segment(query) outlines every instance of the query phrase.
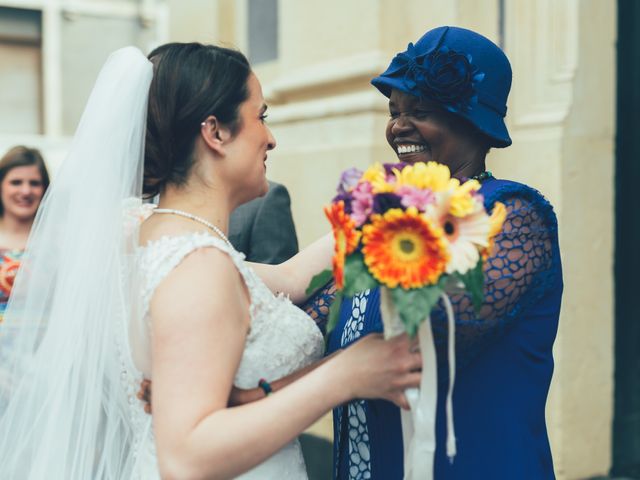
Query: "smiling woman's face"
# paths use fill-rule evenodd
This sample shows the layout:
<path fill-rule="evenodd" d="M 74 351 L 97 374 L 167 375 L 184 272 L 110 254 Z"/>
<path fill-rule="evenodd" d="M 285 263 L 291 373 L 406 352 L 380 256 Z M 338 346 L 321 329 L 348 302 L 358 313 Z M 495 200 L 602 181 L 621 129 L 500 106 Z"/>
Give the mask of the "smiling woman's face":
<path fill-rule="evenodd" d="M 387 141 L 397 154 L 400 161 L 409 163 L 435 161 L 448 166 L 455 177 L 470 177 L 483 171 L 487 148 L 480 134 L 469 124 L 459 117 L 443 109 L 437 103 L 416 97 L 394 89 L 390 97 L 389 106 L 390 119 L 387 125 L 386 134 Z"/>
<path fill-rule="evenodd" d="M 41 201 L 44 194 L 44 186 L 39 167 L 35 165 L 12 167 L 6 174 L 0 185 L 0 197 L 4 211 L 3 216 L 11 216 L 22 221 L 31 221 L 35 216 Z"/>

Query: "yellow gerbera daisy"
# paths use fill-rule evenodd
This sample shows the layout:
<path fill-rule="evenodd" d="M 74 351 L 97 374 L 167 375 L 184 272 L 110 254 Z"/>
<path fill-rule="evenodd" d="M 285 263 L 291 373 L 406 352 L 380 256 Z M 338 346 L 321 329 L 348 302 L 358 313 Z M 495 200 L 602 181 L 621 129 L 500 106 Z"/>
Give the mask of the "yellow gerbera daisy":
<path fill-rule="evenodd" d="M 448 251 L 442 230 L 433 224 L 413 206 L 405 211 L 401 209 L 390 209 L 383 215 L 372 215 L 372 223 L 363 227 L 363 247 L 364 261 L 372 275 L 381 283 L 391 288 L 395 288 L 399 285 L 406 289 L 417 288 L 436 283 L 445 269 L 448 259 Z"/>
<path fill-rule="evenodd" d="M 450 172 L 447 166 L 431 161 L 427 163 L 419 162 L 412 165 L 405 166 L 402 170 L 394 169 L 393 171 L 396 178 L 396 184 L 398 187 L 403 186 L 412 186 L 421 189 L 429 189 L 435 192 L 443 191 L 459 185 L 458 180 L 451 178 Z"/>
<path fill-rule="evenodd" d="M 464 183 L 455 187 L 451 196 L 449 199 L 449 210 L 451 214 L 458 217 L 462 217 L 470 214 L 476 210 L 479 204 L 478 200 L 472 195 L 480 189 L 480 183 L 475 180 L 469 180 Z"/>
<path fill-rule="evenodd" d="M 376 162 L 366 170 L 362 176 L 361 181 L 368 181 L 372 186 L 372 193 L 385 193 L 394 191 L 394 185 L 388 183 L 386 179 L 386 173 L 384 167 L 378 162 Z"/>
<path fill-rule="evenodd" d="M 335 251 L 333 259 L 333 270 L 335 282 L 338 289 L 342 289 L 344 285 L 344 265 L 346 256 L 353 252 L 358 245 L 362 233 L 356 229 L 356 225 L 349 215 L 344 212 L 344 201 L 339 201 L 324 208 L 324 212 L 331 224 L 333 232 L 335 244 Z"/>

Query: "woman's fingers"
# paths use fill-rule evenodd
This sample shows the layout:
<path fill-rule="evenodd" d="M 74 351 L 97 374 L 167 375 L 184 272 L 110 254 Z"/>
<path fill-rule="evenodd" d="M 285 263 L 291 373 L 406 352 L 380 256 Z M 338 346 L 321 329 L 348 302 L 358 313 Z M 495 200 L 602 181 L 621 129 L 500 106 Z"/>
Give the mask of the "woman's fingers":
<path fill-rule="evenodd" d="M 410 405 L 404 393 L 402 392 L 394 396 L 395 397 L 390 399 L 396 405 L 404 410 L 410 410 Z"/>
<path fill-rule="evenodd" d="M 420 386 L 421 379 L 422 377 L 422 373 L 420 372 L 410 372 L 405 376 L 404 381 L 403 389 L 410 388 L 416 388 Z"/>
<path fill-rule="evenodd" d="M 421 354 L 419 351 L 412 354 L 410 360 L 410 371 L 421 371 L 422 369 L 423 363 L 423 359 Z"/>
<path fill-rule="evenodd" d="M 384 341 L 382 334 L 373 334 L 365 337 L 346 349 L 341 355 L 348 355 L 348 369 L 354 369 L 356 381 L 352 384 L 354 396 L 360 398 L 383 398 L 392 401 L 403 408 L 409 408 L 403 393 L 406 388 L 419 387 L 422 367 L 422 356 L 419 350 L 419 344 L 417 339 L 411 339 L 405 334 Z"/>

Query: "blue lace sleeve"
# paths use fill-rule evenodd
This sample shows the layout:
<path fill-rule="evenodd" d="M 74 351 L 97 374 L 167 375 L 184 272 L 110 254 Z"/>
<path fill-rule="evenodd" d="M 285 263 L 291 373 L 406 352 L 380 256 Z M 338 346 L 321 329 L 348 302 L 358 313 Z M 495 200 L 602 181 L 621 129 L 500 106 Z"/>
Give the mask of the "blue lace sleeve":
<path fill-rule="evenodd" d="M 559 274 L 559 256 L 557 244 L 557 225 L 551 205 L 536 191 L 525 186 L 526 190 L 511 190 L 498 195 L 491 200 L 503 202 L 507 209 L 507 216 L 502 231 L 495 239 L 495 246 L 484 266 L 485 279 L 484 302 L 478 314 L 474 310 L 469 294 L 451 295 L 456 321 L 456 353 L 458 368 L 462 368 L 490 343 L 497 338 L 525 312 L 539 300 L 552 283 L 553 276 Z M 445 366 L 446 346 L 448 332 L 445 312 L 440 304 L 432 313 L 432 322 L 439 364 Z"/>
<path fill-rule="evenodd" d="M 336 295 L 336 289 L 334 281 L 332 280 L 310 297 L 301 307 L 316 323 L 324 335 L 326 331 L 329 309 Z"/>

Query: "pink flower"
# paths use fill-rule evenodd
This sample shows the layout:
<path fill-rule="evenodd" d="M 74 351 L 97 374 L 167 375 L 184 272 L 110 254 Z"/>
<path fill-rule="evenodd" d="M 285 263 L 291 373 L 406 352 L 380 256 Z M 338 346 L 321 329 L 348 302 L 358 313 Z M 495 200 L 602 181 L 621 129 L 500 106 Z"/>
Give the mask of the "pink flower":
<path fill-rule="evenodd" d="M 358 227 L 365 223 L 368 217 L 372 213 L 373 205 L 373 200 L 372 185 L 368 182 L 360 182 L 351 193 L 353 198 L 351 205 L 352 212 L 351 217 L 355 222 Z"/>
<path fill-rule="evenodd" d="M 479 204 L 484 205 L 484 195 L 476 191 L 471 192 L 472 196 Z"/>
<path fill-rule="evenodd" d="M 421 189 L 411 186 L 401 186 L 395 193 L 401 197 L 401 204 L 405 207 L 415 206 L 419 210 L 423 212 L 426 211 L 427 206 L 435 202 L 435 196 L 431 190 Z"/>

